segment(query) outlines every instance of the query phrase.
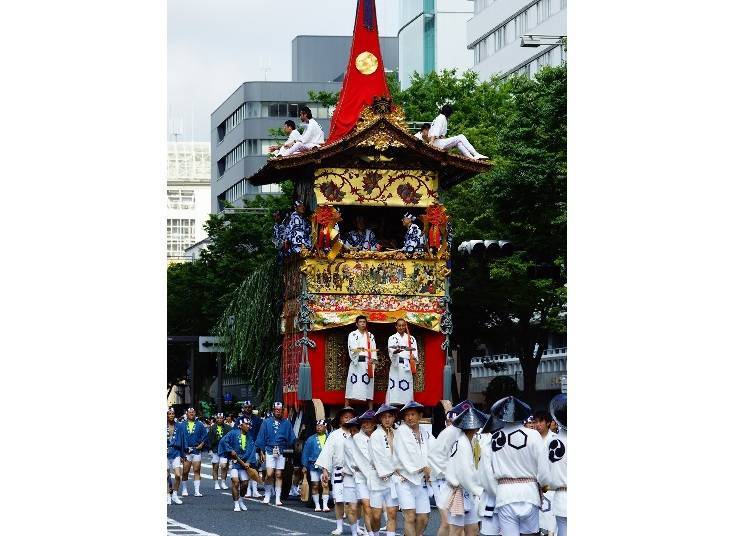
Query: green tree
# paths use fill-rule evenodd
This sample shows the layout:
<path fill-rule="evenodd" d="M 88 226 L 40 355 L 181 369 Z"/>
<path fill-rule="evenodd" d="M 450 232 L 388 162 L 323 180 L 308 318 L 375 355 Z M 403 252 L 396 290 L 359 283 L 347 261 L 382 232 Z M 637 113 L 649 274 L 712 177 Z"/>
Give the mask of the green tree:
<path fill-rule="evenodd" d="M 531 394 L 535 389 L 537 368 L 550 334 L 565 332 L 566 294 L 566 67 L 543 68 L 534 78 L 514 77 L 504 82 L 496 78 L 476 86 L 476 91 L 467 93 L 463 101 L 473 102 L 465 116 L 483 136 L 470 134 L 468 128 L 464 130 L 480 151 L 490 155 L 495 165 L 492 170 L 452 189 L 446 196 L 446 203 L 453 218 L 456 235 L 455 243 L 468 239 L 509 239 L 516 247 L 516 252 L 508 258 L 482 263 L 469 259 L 456 258 L 456 268 L 453 273 L 456 341 L 470 347 L 474 334 L 502 341 L 504 350 L 519 356 L 524 375 L 524 393 Z M 460 361 L 466 371 L 469 356 Z"/>
<path fill-rule="evenodd" d="M 276 251 L 271 241 L 273 222 L 271 213 L 276 209 L 285 210 L 291 206 L 293 186 L 290 182 L 282 184 L 282 195 L 270 196 L 257 196 L 252 201 L 243 203 L 243 207 L 266 209 L 261 213 L 245 212 L 227 213 L 211 215 L 204 227 L 208 235 L 208 246 L 199 259 L 193 262 L 170 265 L 167 271 L 167 323 L 169 335 L 209 335 L 231 303 L 235 292 L 249 276 L 258 271 L 266 270 L 270 263 L 275 262 Z M 168 384 L 183 379 L 185 355 L 184 349 L 174 347 L 168 355 Z M 204 377 L 211 372 L 212 365 L 196 359 L 197 377 Z M 195 396 L 203 397 L 208 386 L 204 384 Z"/>

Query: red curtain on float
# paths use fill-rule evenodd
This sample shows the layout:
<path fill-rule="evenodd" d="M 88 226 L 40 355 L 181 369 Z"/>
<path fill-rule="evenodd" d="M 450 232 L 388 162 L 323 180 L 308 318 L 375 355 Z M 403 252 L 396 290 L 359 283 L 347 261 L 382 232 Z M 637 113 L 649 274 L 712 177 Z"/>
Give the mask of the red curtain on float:
<path fill-rule="evenodd" d="M 442 399 L 443 376 L 443 369 L 445 362 L 445 352 L 440 348 L 445 335 L 427 330 L 424 334 L 425 368 L 425 384 L 423 392 L 415 392 L 415 400 L 423 404 L 432 406 Z M 312 372 L 312 388 L 313 398 L 320 399 L 325 405 L 343 405 L 345 393 L 343 390 L 333 391 L 325 391 L 325 376 L 326 330 L 308 332 L 308 337 L 316 343 L 316 349 L 308 349 L 308 356 Z M 301 338 L 301 334 L 292 334 L 284 336 L 282 364 L 282 377 L 284 389 L 284 403 L 289 407 L 299 407 L 299 403 L 296 397 L 299 364 L 302 356 L 301 349 L 294 344 Z M 374 401 L 379 404 L 385 401 L 385 392 L 376 390 Z"/>

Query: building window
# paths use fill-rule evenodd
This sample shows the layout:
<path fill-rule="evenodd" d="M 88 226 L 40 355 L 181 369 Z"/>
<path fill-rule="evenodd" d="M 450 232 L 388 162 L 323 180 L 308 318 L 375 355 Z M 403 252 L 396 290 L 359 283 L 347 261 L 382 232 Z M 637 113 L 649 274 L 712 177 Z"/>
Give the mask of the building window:
<path fill-rule="evenodd" d="M 260 188 L 260 193 L 277 193 L 281 192 L 281 187 L 277 184 L 270 184 L 266 185 L 262 185 Z"/>
<path fill-rule="evenodd" d="M 250 108 L 250 103 L 244 103 L 236 110 L 217 128 L 218 140 L 222 141 L 225 135 L 241 123 L 242 120 L 249 116 Z"/>
<path fill-rule="evenodd" d="M 194 190 L 167 190 L 168 200 L 168 209 L 177 210 L 193 210 L 195 207 L 195 194 Z"/>
<path fill-rule="evenodd" d="M 167 219 L 167 258 L 180 258 L 185 257 L 185 249 L 194 244 L 195 240 L 195 219 Z"/>

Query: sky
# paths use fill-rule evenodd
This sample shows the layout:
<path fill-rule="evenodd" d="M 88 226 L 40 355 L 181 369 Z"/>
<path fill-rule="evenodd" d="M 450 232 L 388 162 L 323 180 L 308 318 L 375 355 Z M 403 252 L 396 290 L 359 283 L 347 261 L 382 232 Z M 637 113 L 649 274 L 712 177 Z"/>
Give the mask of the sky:
<path fill-rule="evenodd" d="M 356 0 L 168 0 L 167 54 L 168 114 L 168 139 L 174 140 L 173 132 L 181 131 L 180 141 L 210 141 L 210 115 L 242 82 L 266 79 L 263 64 L 271 68 L 266 74 L 268 80 L 291 81 L 291 41 L 298 35 L 352 35 Z M 398 0 L 376 0 L 380 36 L 395 36 L 398 30 Z"/>

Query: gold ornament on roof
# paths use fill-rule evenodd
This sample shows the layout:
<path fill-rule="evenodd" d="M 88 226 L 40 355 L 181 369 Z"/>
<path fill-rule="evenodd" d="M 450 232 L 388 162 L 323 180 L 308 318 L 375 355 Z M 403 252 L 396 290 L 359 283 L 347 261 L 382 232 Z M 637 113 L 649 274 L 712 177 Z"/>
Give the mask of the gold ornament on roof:
<path fill-rule="evenodd" d="M 369 75 L 373 73 L 377 70 L 379 63 L 377 57 L 370 52 L 366 51 L 361 53 L 356 57 L 355 62 L 356 67 L 359 72 L 365 75 Z"/>

